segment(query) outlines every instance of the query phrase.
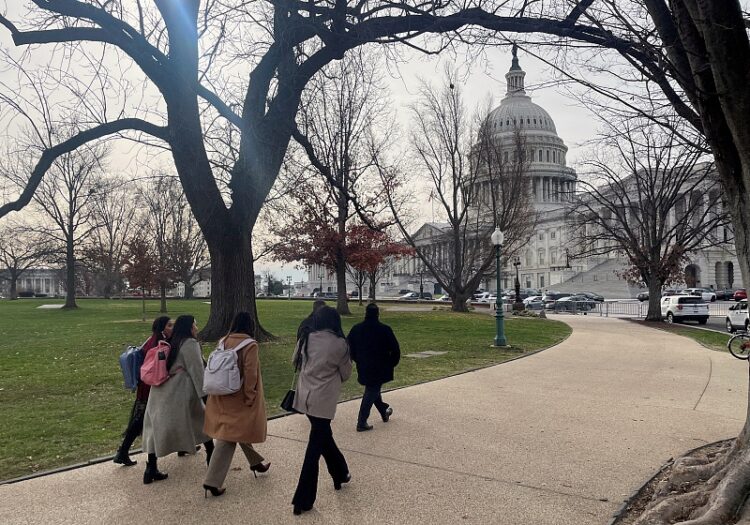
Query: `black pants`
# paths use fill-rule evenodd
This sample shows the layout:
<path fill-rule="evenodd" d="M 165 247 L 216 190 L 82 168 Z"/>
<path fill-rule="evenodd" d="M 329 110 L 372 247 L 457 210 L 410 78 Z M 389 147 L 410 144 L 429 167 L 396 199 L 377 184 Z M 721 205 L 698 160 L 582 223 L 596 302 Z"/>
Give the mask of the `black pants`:
<path fill-rule="evenodd" d="M 344 480 L 349 470 L 345 458 L 338 448 L 333 437 L 331 426 L 331 420 L 314 417 L 308 415 L 311 425 L 310 435 L 298 484 L 292 502 L 293 504 L 306 508 L 312 507 L 316 499 L 319 470 L 319 462 L 321 454 L 325 460 L 328 471 L 334 481 Z"/>
<path fill-rule="evenodd" d="M 378 384 L 376 385 L 366 385 L 360 407 L 358 419 L 358 426 L 363 427 L 366 425 L 373 405 L 374 405 L 382 417 L 389 406 L 387 403 L 383 402 L 381 392 L 382 384 Z"/>
<path fill-rule="evenodd" d="M 134 403 L 129 422 L 123 436 L 123 441 L 120 448 L 122 452 L 127 453 L 132 445 L 136 438 L 142 434 L 145 410 L 148 402 L 136 399 L 135 403 Z"/>

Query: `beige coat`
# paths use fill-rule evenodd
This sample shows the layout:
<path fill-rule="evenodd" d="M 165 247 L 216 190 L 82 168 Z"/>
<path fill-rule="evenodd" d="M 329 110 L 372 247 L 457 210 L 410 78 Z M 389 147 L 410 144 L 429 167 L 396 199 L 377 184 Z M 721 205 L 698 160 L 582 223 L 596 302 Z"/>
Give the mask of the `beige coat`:
<path fill-rule="evenodd" d="M 260 443 L 266 440 L 267 426 L 264 393 L 259 360 L 259 347 L 257 343 L 252 343 L 238 351 L 238 363 L 243 381 L 241 389 L 234 394 L 218 396 L 209 394 L 206 406 L 204 432 L 213 438 L 235 443 Z M 230 334 L 225 341 L 225 349 L 233 348 L 246 338 L 246 334 Z"/>
<path fill-rule="evenodd" d="M 149 398 L 144 417 L 143 440 L 143 447 L 146 452 L 162 457 L 174 452 L 184 451 L 193 452 L 195 445 L 206 441 L 210 438 L 203 433 L 204 417 L 204 405 L 202 401 L 204 368 L 199 343 L 193 338 L 184 341 L 179 349 L 179 353 L 170 371 L 181 370 L 163 384 L 151 387 Z"/>
<path fill-rule="evenodd" d="M 338 336 L 329 330 L 310 332 L 307 350 L 307 357 L 303 357 L 297 384 L 293 407 L 298 411 L 319 418 L 330 419 L 334 418 L 341 388 L 341 384 L 349 378 L 352 372 L 352 364 L 346 339 Z M 293 357 L 295 363 L 300 350 L 300 340 Z"/>

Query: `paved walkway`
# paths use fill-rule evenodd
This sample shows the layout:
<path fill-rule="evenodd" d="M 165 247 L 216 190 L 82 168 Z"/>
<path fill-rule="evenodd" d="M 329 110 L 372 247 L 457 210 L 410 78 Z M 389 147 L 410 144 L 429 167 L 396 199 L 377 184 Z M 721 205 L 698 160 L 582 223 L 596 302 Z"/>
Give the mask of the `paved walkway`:
<path fill-rule="evenodd" d="M 338 493 L 322 473 L 315 510 L 299 518 L 292 515 L 290 502 L 301 463 L 308 425 L 301 415 L 272 420 L 269 440 L 258 448 L 274 463 L 269 473 L 254 480 L 239 452 L 226 482 L 226 496 L 204 500 L 200 486 L 205 469 L 204 456 L 162 459 L 159 466 L 170 474 L 169 479 L 146 487 L 141 483 L 143 455 L 137 467 L 125 468 L 106 463 L 0 488 L 0 524 L 116 524 L 153 523 L 207 524 L 214 523 L 427 524 L 574 525 L 605 524 L 624 498 L 669 457 L 705 443 L 736 435 L 744 420 L 747 386 L 747 366 L 725 354 L 709 351 L 687 339 L 620 320 L 570 316 L 564 320 L 574 327 L 573 335 L 558 347 L 500 366 L 390 393 L 386 396 L 396 412 L 388 425 L 377 422 L 372 432 L 358 434 L 353 430 L 358 401 L 341 404 L 334 425 L 334 433 L 350 464 L 353 480 Z"/>

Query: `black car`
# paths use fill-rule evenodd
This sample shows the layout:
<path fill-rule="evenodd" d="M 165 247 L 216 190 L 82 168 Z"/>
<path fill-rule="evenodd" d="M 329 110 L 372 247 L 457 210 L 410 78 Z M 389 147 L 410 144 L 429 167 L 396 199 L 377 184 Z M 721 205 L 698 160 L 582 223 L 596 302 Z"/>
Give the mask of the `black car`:
<path fill-rule="evenodd" d="M 719 300 L 733 300 L 735 290 L 733 289 L 718 289 L 720 290 L 715 290 L 716 299 Z"/>
<path fill-rule="evenodd" d="M 587 292 L 585 291 L 583 292 L 578 292 L 576 295 L 584 296 L 594 301 L 599 302 L 604 302 L 605 299 L 602 295 L 591 292 Z"/>
<path fill-rule="evenodd" d="M 638 300 L 642 302 L 650 300 L 649 299 L 649 292 L 639 292 L 636 297 Z"/>
<path fill-rule="evenodd" d="M 542 300 L 546 307 L 548 305 L 554 304 L 554 302 L 565 297 L 568 297 L 574 294 L 570 293 L 549 291 L 548 291 L 543 295 Z"/>

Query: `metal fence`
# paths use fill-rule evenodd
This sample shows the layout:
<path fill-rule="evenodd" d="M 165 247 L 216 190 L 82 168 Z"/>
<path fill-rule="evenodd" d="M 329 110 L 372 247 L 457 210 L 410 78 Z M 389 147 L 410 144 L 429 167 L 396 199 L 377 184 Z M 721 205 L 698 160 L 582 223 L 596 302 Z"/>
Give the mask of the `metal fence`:
<path fill-rule="evenodd" d="M 609 302 L 597 303 L 591 307 L 579 307 L 575 302 L 569 306 L 556 303 L 553 308 L 547 309 L 548 312 L 555 313 L 568 313 L 573 314 L 596 315 L 604 317 L 614 316 L 635 317 L 645 317 L 648 311 L 648 302 L 622 301 L 611 301 Z M 731 306 L 736 303 L 730 302 L 716 302 L 708 304 L 709 308 L 709 316 L 714 317 L 726 317 Z"/>

